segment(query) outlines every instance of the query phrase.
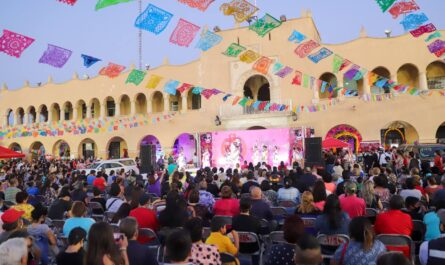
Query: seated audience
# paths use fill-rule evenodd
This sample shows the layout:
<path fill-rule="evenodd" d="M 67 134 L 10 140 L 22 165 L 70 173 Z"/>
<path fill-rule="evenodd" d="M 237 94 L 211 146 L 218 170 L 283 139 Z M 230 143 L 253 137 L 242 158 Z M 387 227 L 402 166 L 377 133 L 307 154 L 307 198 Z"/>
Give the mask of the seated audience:
<path fill-rule="evenodd" d="M 425 240 L 426 241 L 428 241 L 439 238 L 441 234 L 440 227 L 440 223 L 441 225 L 440 219 L 436 211 L 432 211 L 427 213 L 426 213 L 423 219 L 423 221 L 426 227 Z M 435 210 L 439 210 L 441 209 L 437 209 Z"/>
<path fill-rule="evenodd" d="M 397 252 L 386 252 L 378 257 L 376 265 L 395 265 L 393 264 L 400 265 L 413 265 L 409 260 L 408 258 L 403 255 L 403 253 Z"/>
<path fill-rule="evenodd" d="M 179 195 L 177 191 L 172 191 L 167 194 L 166 202 L 166 206 L 164 210 L 160 212 L 158 219 L 159 224 L 161 228 L 167 228 L 169 229 L 183 226 L 185 222 L 188 218 L 187 207 L 185 200 Z"/>
<path fill-rule="evenodd" d="M 192 217 L 198 217 L 202 219 L 204 223 L 204 226 L 209 227 L 210 225 L 210 221 L 212 217 L 211 213 L 206 206 L 199 204 L 199 191 L 195 190 L 191 190 L 188 196 L 188 210 L 192 212 Z"/>
<path fill-rule="evenodd" d="M 121 204 L 121 205 L 117 211 L 113 216 L 110 223 L 117 224 L 121 221 L 120 220 L 125 218 L 128 217 L 132 208 L 130 203 L 125 202 Z"/>
<path fill-rule="evenodd" d="M 332 194 L 327 197 L 325 206 L 322 214 L 318 216 L 315 222 L 315 228 L 319 234 L 333 235 L 334 234 L 348 234 L 348 228 L 350 219 L 347 213 L 343 212 L 340 206 L 340 202 L 337 196 Z"/>
<path fill-rule="evenodd" d="M 136 208 L 130 211 L 129 216 L 135 218 L 137 222 L 139 228 L 148 228 L 154 230 L 152 231 L 157 231 L 159 227 L 158 221 L 157 220 L 157 216 L 156 212 L 148 208 L 150 201 L 150 196 L 147 194 L 143 194 L 139 199 L 139 207 Z M 144 244 L 151 241 L 152 239 L 144 237 L 138 236 L 138 242 Z"/>
<path fill-rule="evenodd" d="M 366 205 L 365 201 L 361 198 L 358 198 L 356 194 L 357 192 L 357 184 L 351 181 L 347 181 L 345 184 L 345 194 L 341 196 L 340 197 L 340 203 L 342 210 L 348 214 L 351 219 L 358 216 L 364 216 L 366 213 Z"/>
<path fill-rule="evenodd" d="M 84 203 L 79 201 L 75 201 L 69 213 L 70 218 L 67 219 L 63 227 L 63 233 L 67 238 L 69 235 L 70 231 L 76 227 L 80 227 L 82 228 L 88 233 L 91 227 L 95 222 L 95 220 L 91 218 L 85 217 L 87 213 L 87 209 Z"/>
<path fill-rule="evenodd" d="M 376 240 L 372 225 L 368 218 L 364 217 L 357 217 L 352 219 L 349 226 L 349 233 L 350 239 L 349 243 L 344 243 L 339 246 L 335 252 L 333 260 L 331 260 L 331 265 L 359 265 L 361 264 L 366 265 L 375 264 L 378 256 L 387 251 L 384 244 L 378 240 Z"/>
<path fill-rule="evenodd" d="M 53 220 L 60 220 L 64 219 L 64 214 L 70 210 L 72 206 L 72 202 L 70 193 L 68 189 L 68 188 L 63 187 L 65 188 L 62 188 L 57 199 L 53 202 L 49 208 L 48 215 L 49 218 Z"/>
<path fill-rule="evenodd" d="M 408 178 L 407 178 L 405 182 L 405 189 L 401 190 L 399 195 L 405 200 L 408 197 L 414 197 L 420 200 L 422 198 L 422 194 L 421 191 L 415 188 L 415 179 L 412 177 Z"/>
<path fill-rule="evenodd" d="M 25 211 L 18 211 L 12 208 L 11 208 L 7 210 L 1 215 L 2 227 L 3 231 L 0 235 L 0 244 L 6 241 L 12 233 L 20 229 L 22 229 L 23 225 L 23 221 L 21 217 L 23 216 L 24 212 Z"/>
<path fill-rule="evenodd" d="M 192 218 L 187 221 L 184 226 L 184 229 L 189 232 L 192 242 L 191 253 L 188 262 L 193 264 L 210 265 L 221 265 L 220 255 L 216 246 L 205 244 L 202 240 L 203 236 L 202 232 L 203 226 L 203 221 L 199 218 Z"/>
<path fill-rule="evenodd" d="M 1 259 L 0 264 L 9 265 L 24 265 L 28 264 L 28 244 L 26 239 L 22 238 L 14 238 L 6 241 L 0 244 L 0 255 Z"/>
<path fill-rule="evenodd" d="M 262 198 L 262 193 L 260 188 L 255 186 L 256 187 L 252 187 L 251 192 L 251 201 L 252 205 L 251 212 L 250 212 L 252 216 L 255 216 L 260 219 L 264 219 L 268 221 L 270 221 L 273 219 L 273 215 L 269 205 Z"/>
<path fill-rule="evenodd" d="M 301 197 L 301 201 L 300 205 L 296 208 L 295 213 L 303 217 L 314 217 L 318 216 L 321 212 L 315 205 L 314 202 L 314 198 L 312 192 L 308 191 L 304 191 Z"/>
<path fill-rule="evenodd" d="M 10 208 L 13 208 L 17 210 L 18 211 L 24 211 L 24 215 L 21 217 L 23 218 L 30 222 L 32 221 L 31 214 L 31 213 L 34 209 L 34 207 L 30 204 L 28 202 L 29 197 L 28 193 L 24 191 L 19 191 L 21 192 L 16 193 L 16 197 L 15 202 L 16 200 L 16 205 L 14 205 Z"/>
<path fill-rule="evenodd" d="M 97 214 L 99 215 L 103 214 L 106 208 L 106 201 L 102 196 L 101 191 L 96 187 L 94 187 L 93 190 L 93 195 L 94 197 L 90 199 L 90 202 L 95 202 L 99 203 L 102 207 L 102 210 L 98 209 L 93 209 L 93 214 Z"/>
<path fill-rule="evenodd" d="M 306 234 L 302 236 L 302 237 L 298 242 L 295 248 L 295 255 L 294 257 L 295 265 L 318 265 L 322 264 L 323 259 L 320 244 L 314 236 Z"/>
<path fill-rule="evenodd" d="M 256 187 L 260 187 L 260 186 L 256 181 L 254 175 L 255 174 L 251 171 L 248 171 L 246 176 L 247 180 L 242 186 L 241 189 L 241 194 L 249 193 L 251 189 L 254 185 Z"/>
<path fill-rule="evenodd" d="M 375 195 L 379 196 L 381 202 L 389 202 L 389 200 L 391 196 L 390 190 L 386 187 L 388 187 L 388 180 L 387 180 L 385 175 L 380 175 L 373 178 L 374 185 L 374 191 Z"/>
<path fill-rule="evenodd" d="M 291 178 L 285 178 L 284 181 L 284 187 L 283 187 L 278 190 L 277 197 L 278 202 L 285 201 L 291 201 L 298 204 L 300 201 L 300 193 L 298 189 L 292 186 L 293 183 Z"/>
<path fill-rule="evenodd" d="M 276 206 L 277 204 L 278 199 L 277 198 L 278 196 L 276 191 L 272 189 L 272 188 L 269 181 L 267 180 L 263 180 L 260 185 L 263 195 L 267 200 L 270 204 L 272 206 Z M 266 172 L 265 170 L 264 172 Z"/>
<path fill-rule="evenodd" d="M 202 180 L 199 184 L 199 198 L 200 196 L 199 202 L 200 204 L 205 206 L 210 210 L 212 209 L 215 203 L 215 200 L 213 194 L 207 191 L 208 184 L 207 184 L 206 180 Z"/>
<path fill-rule="evenodd" d="M 235 198 L 232 198 L 232 189 L 228 186 L 223 186 L 221 190 L 221 199 L 216 201 L 213 208 L 213 213 L 214 215 L 225 216 L 230 216 L 232 217 L 238 214 L 239 214 L 239 200 Z"/>
<path fill-rule="evenodd" d="M 109 193 L 110 197 L 106 202 L 106 211 L 110 212 L 115 213 L 117 212 L 119 208 L 124 202 L 122 199 L 123 193 L 119 184 L 115 183 L 114 183 L 112 184 L 111 184 Z"/>
<path fill-rule="evenodd" d="M 412 220 L 416 220 L 423 221 L 424 215 L 421 205 L 420 201 L 415 197 L 407 197 L 405 200 L 405 207 L 404 212 L 408 213 L 411 216 Z"/>
<path fill-rule="evenodd" d="M 84 245 L 87 234 L 85 230 L 79 227 L 75 227 L 77 228 L 72 229 L 68 237 L 68 247 L 63 251 L 58 254 L 56 259 L 57 265 L 83 265 L 85 253 L 84 249 Z"/>
<path fill-rule="evenodd" d="M 32 223 L 27 228 L 28 233 L 35 239 L 35 242 L 40 249 L 41 253 L 41 264 L 49 264 L 49 260 L 50 250 L 51 248 L 56 254 L 58 251 L 56 238 L 53 232 L 48 226 L 45 222 L 44 224 L 47 213 L 47 209 L 41 205 L 37 205 L 34 209 L 31 214 L 32 219 Z"/>
<path fill-rule="evenodd" d="M 364 182 L 363 187 L 361 191 L 361 195 L 364 200 L 366 204 L 366 208 L 371 208 L 381 210 L 383 209 L 383 206 L 378 195 L 375 194 L 374 188 L 374 184 L 372 181 L 368 180 Z"/>
<path fill-rule="evenodd" d="M 190 255 L 192 246 L 192 242 L 190 236 L 186 231 L 182 230 L 176 230 L 170 234 L 167 239 L 165 247 L 166 255 L 171 263 L 164 263 L 164 265 L 169 265 L 189 264 L 187 261 Z"/>
<path fill-rule="evenodd" d="M 150 264 L 157 265 L 158 263 L 155 257 L 151 253 L 146 245 L 142 245 L 142 244 L 138 242 L 138 229 L 139 229 L 137 220 L 133 217 L 127 217 L 122 219 L 119 225 L 119 229 L 121 233 L 123 233 L 128 240 L 127 254 L 129 261 L 129 265 L 139 265 Z"/>
<path fill-rule="evenodd" d="M 421 265 L 426 265 L 445 264 L 445 209 L 442 209 L 437 212 L 437 216 L 439 217 L 440 221 L 440 228 L 441 234 L 439 238 L 430 241 L 426 241 L 421 244 L 419 252 L 419 259 Z"/>
<path fill-rule="evenodd" d="M 219 219 L 213 218 L 211 222 L 211 235 L 207 238 L 205 243 L 211 245 L 215 245 L 220 253 L 224 252 L 228 253 L 232 255 L 237 255 L 239 247 L 239 239 L 238 234 L 234 229 L 229 233 L 232 235 L 234 242 L 226 235 L 227 231 L 226 226 L 223 220 Z"/>

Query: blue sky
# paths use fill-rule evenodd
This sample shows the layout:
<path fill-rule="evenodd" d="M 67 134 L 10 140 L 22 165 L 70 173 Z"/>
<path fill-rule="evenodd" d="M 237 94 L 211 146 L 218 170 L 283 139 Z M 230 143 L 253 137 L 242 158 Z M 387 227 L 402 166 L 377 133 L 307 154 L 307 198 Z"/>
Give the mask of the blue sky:
<path fill-rule="evenodd" d="M 39 82 L 45 83 L 51 74 L 55 83 L 59 83 L 71 79 L 73 73 L 77 72 L 81 77 L 85 74 L 95 76 L 103 64 L 109 61 L 128 66 L 132 63 L 138 64 L 138 29 L 133 26 L 138 13 L 138 0 L 94 11 L 96 0 L 79 0 L 73 7 L 54 0 L 0 0 L 0 31 L 6 29 L 32 37 L 36 40 L 22 55 L 19 59 L 0 53 L 0 85 L 5 82 L 10 89 L 21 88 L 27 79 L 33 87 Z M 289 19 L 299 17 L 302 9 L 310 9 L 324 43 L 340 43 L 357 38 L 361 27 L 365 27 L 369 36 L 384 37 L 384 29 L 391 29 L 394 36 L 404 33 L 401 25 L 388 14 L 383 14 L 374 0 L 256 0 L 257 6 L 261 9 L 257 15 L 261 16 L 266 12 L 278 18 L 284 13 Z M 210 29 L 217 25 L 222 29 L 228 29 L 234 26 L 233 17 L 223 15 L 219 10 L 220 5 L 231 0 L 216 0 L 205 13 L 173 0 L 142 0 L 143 10 L 150 2 L 174 14 L 174 17 L 164 32 L 157 36 L 149 32 L 143 31 L 143 63 L 154 67 L 160 65 L 164 57 L 168 56 L 171 64 L 181 64 L 186 63 L 198 57 L 199 51 L 193 47 L 197 40 L 187 49 L 169 43 L 168 39 L 180 17 L 201 26 L 207 25 Z M 37 62 L 49 43 L 72 50 L 73 54 L 67 64 L 61 69 Z M 422 10 L 439 29 L 445 29 L 445 21 L 443 13 L 445 9 L 445 0 L 416 0 Z M 83 66 L 80 53 L 91 55 L 105 60 L 87 69 Z M 248 0 L 254 4 L 254 0 Z"/>

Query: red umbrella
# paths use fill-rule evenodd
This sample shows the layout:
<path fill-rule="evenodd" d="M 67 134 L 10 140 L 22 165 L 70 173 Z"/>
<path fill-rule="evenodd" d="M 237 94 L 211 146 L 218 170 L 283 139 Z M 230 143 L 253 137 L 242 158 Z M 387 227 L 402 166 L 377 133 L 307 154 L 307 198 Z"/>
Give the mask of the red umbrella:
<path fill-rule="evenodd" d="M 324 149 L 339 148 L 346 148 L 350 145 L 340 140 L 333 138 L 327 138 L 322 142 L 322 146 Z"/>
<path fill-rule="evenodd" d="M 22 158 L 25 157 L 25 154 L 16 152 L 10 149 L 0 146 L 0 159 L 18 158 Z"/>

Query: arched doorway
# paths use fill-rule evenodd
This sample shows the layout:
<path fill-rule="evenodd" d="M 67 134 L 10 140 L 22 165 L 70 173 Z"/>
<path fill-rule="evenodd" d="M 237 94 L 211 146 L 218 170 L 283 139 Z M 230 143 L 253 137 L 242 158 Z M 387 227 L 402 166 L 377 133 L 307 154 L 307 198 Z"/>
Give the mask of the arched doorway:
<path fill-rule="evenodd" d="M 87 106 L 84 100 L 79 100 L 76 105 L 76 109 L 77 115 L 78 120 L 83 119 L 85 119 L 87 116 Z"/>
<path fill-rule="evenodd" d="M 177 90 L 175 95 L 169 95 L 169 110 L 172 111 L 180 111 L 182 108 L 182 102 L 181 93 L 178 91 Z"/>
<path fill-rule="evenodd" d="M 152 100 L 152 112 L 155 113 L 159 113 L 164 111 L 164 100 L 163 95 L 161 92 L 157 91 L 153 93 Z"/>
<path fill-rule="evenodd" d="M 116 105 L 115 101 L 112 97 L 108 96 L 105 100 L 104 104 L 106 104 L 106 117 L 114 117 L 116 113 Z"/>
<path fill-rule="evenodd" d="M 24 109 L 20 107 L 16 111 L 17 117 L 16 121 L 18 126 L 19 125 L 23 125 L 25 121 L 25 114 Z"/>
<path fill-rule="evenodd" d="M 200 94 L 196 94 L 192 93 L 192 89 L 189 89 L 187 96 L 187 101 L 188 109 L 191 110 L 196 110 L 201 108 L 201 96 Z"/>
<path fill-rule="evenodd" d="M 68 143 L 63 140 L 58 140 L 54 145 L 53 150 L 53 154 L 54 158 L 69 159 L 70 159 L 71 155 L 70 147 L 69 147 Z"/>
<path fill-rule="evenodd" d="M 397 74 L 397 80 L 399 84 L 418 88 L 419 86 L 419 71 L 417 67 L 415 65 L 411 64 L 404 64 L 398 69 Z"/>
<path fill-rule="evenodd" d="M 428 86 L 429 89 L 443 89 L 445 86 L 445 63 L 441 61 L 437 61 L 433 62 L 427 66 L 426 71 Z"/>
<path fill-rule="evenodd" d="M 244 85 L 244 96 L 255 100 L 266 101 L 270 101 L 270 84 L 268 80 L 264 76 L 260 75 L 254 75 L 248 78 Z"/>
<path fill-rule="evenodd" d="M 363 95 L 363 77 L 358 80 L 353 80 L 355 79 L 349 80 L 346 75 L 344 75 L 344 88 L 348 89 L 347 90 L 347 94 L 346 92 L 345 96 L 350 96 L 348 97 L 355 96 Z"/>
<path fill-rule="evenodd" d="M 412 125 L 407 122 L 403 121 L 393 121 L 384 127 L 381 131 L 381 138 L 382 144 L 385 148 L 389 148 L 393 146 L 398 146 L 405 143 L 408 144 L 414 144 L 419 140 L 419 136 L 417 131 Z"/>
<path fill-rule="evenodd" d="M 8 126 L 12 126 L 16 125 L 14 123 L 15 118 L 14 120 L 14 113 L 12 109 L 8 109 L 6 112 L 6 116 L 7 120 L 6 122 Z"/>
<path fill-rule="evenodd" d="M 48 111 L 48 107 L 47 109 L 46 105 L 41 105 L 39 108 L 40 117 L 39 118 L 39 122 L 47 122 L 48 120 L 49 115 Z"/>
<path fill-rule="evenodd" d="M 8 148 L 16 152 L 22 153 L 22 149 L 20 145 L 17 143 L 11 143 Z"/>
<path fill-rule="evenodd" d="M 187 167 L 188 164 L 193 164 L 195 159 L 195 156 L 197 156 L 197 142 L 195 138 L 192 134 L 187 133 L 183 133 L 176 138 L 173 147 L 173 155 L 175 158 L 179 168 L 181 169 Z"/>
<path fill-rule="evenodd" d="M 355 153 L 359 151 L 361 140 L 362 142 L 362 137 L 359 131 L 355 128 L 354 127 L 347 124 L 342 124 L 334 127 L 330 129 L 326 135 L 326 138 L 334 138 L 342 141 L 349 144 L 351 151 L 352 149 Z"/>
<path fill-rule="evenodd" d="M 31 159 L 40 159 L 45 157 L 45 148 L 41 142 L 38 141 L 33 143 L 30 146 L 29 151 L 31 155 Z"/>
<path fill-rule="evenodd" d="M 128 147 L 126 142 L 123 138 L 119 137 L 113 137 L 108 143 L 107 147 L 108 157 L 109 159 L 113 159 L 124 158 L 128 157 Z"/>
<path fill-rule="evenodd" d="M 28 117 L 27 117 L 29 125 L 30 124 L 32 124 L 36 122 L 36 110 L 34 106 L 30 106 L 28 109 L 27 113 Z"/>
<path fill-rule="evenodd" d="M 384 78 L 388 79 L 388 81 L 391 77 L 390 71 L 387 68 L 380 66 L 371 71 L 376 74 L 377 74 L 379 79 Z M 390 87 L 389 89 L 387 82 L 383 87 L 379 87 L 375 85 L 374 84 L 371 88 L 371 93 L 374 94 L 390 93 Z"/>
<path fill-rule="evenodd" d="M 74 114 L 73 106 L 71 102 L 65 102 L 63 105 L 63 115 L 64 115 L 63 119 L 68 121 L 73 119 L 73 112 Z"/>
<path fill-rule="evenodd" d="M 61 110 L 59 104 L 55 103 L 53 104 L 52 104 L 50 109 L 51 121 L 59 121 L 61 117 L 60 116 Z"/>
<path fill-rule="evenodd" d="M 95 98 L 91 100 L 89 106 L 90 106 L 91 114 L 91 118 L 95 118 L 96 119 L 100 117 L 101 115 L 101 106 L 100 101 L 96 98 Z"/>
<path fill-rule="evenodd" d="M 90 139 L 91 138 L 86 138 L 80 142 L 78 150 L 79 156 L 79 157 L 84 159 L 85 160 L 89 159 L 91 160 L 97 157 L 97 146 L 94 140 Z"/>
<path fill-rule="evenodd" d="M 142 165 L 141 166 L 141 172 L 144 173 L 148 173 L 151 167 L 155 169 L 158 169 L 157 164 L 156 164 L 158 160 L 161 156 L 164 156 L 161 145 L 157 137 L 153 135 L 146 135 L 141 141 L 139 146 L 140 150 L 140 157 Z"/>
<path fill-rule="evenodd" d="M 123 95 L 120 100 L 119 109 L 120 107 L 120 115 L 130 115 L 131 111 L 131 104 L 130 99 L 127 95 Z"/>
<path fill-rule="evenodd" d="M 337 87 L 338 83 L 337 78 L 334 74 L 328 72 L 322 74 L 319 79 L 326 82 L 327 84 L 324 91 L 322 91 L 322 87 L 320 88 L 319 93 L 319 98 L 322 99 L 333 98 L 337 97 L 337 91 L 335 90 Z"/>
<path fill-rule="evenodd" d="M 147 114 L 147 99 L 145 95 L 145 94 L 140 93 L 136 95 L 135 102 L 135 106 L 136 114 Z"/>
<path fill-rule="evenodd" d="M 436 137 L 437 143 L 445 144 L 445 122 L 441 124 L 438 128 L 436 132 Z"/>

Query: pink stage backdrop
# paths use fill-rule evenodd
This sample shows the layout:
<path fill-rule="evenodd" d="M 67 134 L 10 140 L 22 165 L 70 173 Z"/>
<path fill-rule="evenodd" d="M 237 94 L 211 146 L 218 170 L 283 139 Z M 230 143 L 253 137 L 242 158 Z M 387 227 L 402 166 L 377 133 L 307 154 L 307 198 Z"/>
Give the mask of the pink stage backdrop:
<path fill-rule="evenodd" d="M 212 166 L 223 167 L 234 167 L 238 163 L 242 164 L 245 159 L 248 162 L 261 162 L 266 160 L 267 163 L 274 166 L 278 164 L 282 161 L 287 165 L 290 163 L 290 143 L 292 142 L 290 130 L 289 128 L 284 128 L 282 129 L 248 130 L 240 131 L 228 131 L 212 132 L 211 147 L 212 154 L 211 161 Z"/>

